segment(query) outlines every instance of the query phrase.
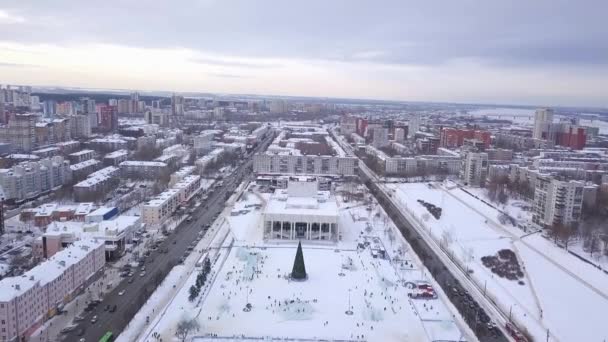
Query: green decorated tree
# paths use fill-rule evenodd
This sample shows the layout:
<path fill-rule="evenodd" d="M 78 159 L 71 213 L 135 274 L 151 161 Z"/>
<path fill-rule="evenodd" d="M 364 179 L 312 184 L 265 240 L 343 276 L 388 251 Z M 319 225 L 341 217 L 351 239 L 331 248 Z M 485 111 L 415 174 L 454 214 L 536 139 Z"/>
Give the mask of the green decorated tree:
<path fill-rule="evenodd" d="M 307 277 L 304 260 L 301 244 L 301 242 L 299 242 L 296 254 L 292 271 L 291 276 L 292 279 L 297 280 L 303 280 L 307 279 Z"/>

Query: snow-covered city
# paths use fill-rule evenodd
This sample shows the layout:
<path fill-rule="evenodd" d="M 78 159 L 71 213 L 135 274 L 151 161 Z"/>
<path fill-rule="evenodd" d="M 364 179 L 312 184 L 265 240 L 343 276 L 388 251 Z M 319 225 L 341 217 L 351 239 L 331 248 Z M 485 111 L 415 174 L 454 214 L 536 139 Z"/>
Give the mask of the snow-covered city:
<path fill-rule="evenodd" d="M 514 1 L 251 1 L 32 1 L 0 0 L 0 342 L 608 342 L 608 279 L 608 25 L 604 25 L 608 2 Z"/>

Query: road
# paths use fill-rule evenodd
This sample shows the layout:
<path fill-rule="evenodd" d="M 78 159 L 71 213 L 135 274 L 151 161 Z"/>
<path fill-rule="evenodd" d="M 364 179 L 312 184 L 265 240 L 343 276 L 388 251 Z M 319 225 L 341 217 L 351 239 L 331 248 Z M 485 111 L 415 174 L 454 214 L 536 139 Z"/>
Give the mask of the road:
<path fill-rule="evenodd" d="M 471 293 L 464 288 L 457 276 L 451 273 L 451 269 L 448 269 L 437 253 L 442 253 L 436 251 L 412 225 L 381 187 L 377 176 L 359 159 L 359 176 L 369 189 L 423 262 L 426 268 L 430 271 L 434 278 L 448 296 L 453 305 L 457 308 L 471 329 L 481 341 L 498 342 L 510 341 L 500 328 L 490 328 L 486 322 L 489 318 L 488 314 L 478 303 Z M 334 138 L 350 156 L 355 156 L 351 147 L 343 143 L 335 135 Z M 495 312 L 489 312 L 493 318 Z"/>
<path fill-rule="evenodd" d="M 140 278 L 139 269 L 134 271 L 133 283 L 128 283 L 125 278 L 114 290 L 106 295 L 93 311 L 81 314 L 85 319 L 78 323 L 74 331 L 63 335 L 63 341 L 78 341 L 81 337 L 88 341 L 96 341 L 107 332 L 111 331 L 116 338 L 143 304 L 182 256 L 193 241 L 197 238 L 199 233 L 206 224 L 211 224 L 224 207 L 227 193 L 232 193 L 245 176 L 251 175 L 252 154 L 264 148 L 270 143 L 272 135 L 257 146 L 252 153 L 247 155 L 244 160 L 231 175 L 225 178 L 223 185 L 210 193 L 208 200 L 198 207 L 192 215 L 192 222 L 184 222 L 175 229 L 159 247 L 156 251 L 152 251 L 145 264 L 146 272 L 144 276 Z M 116 306 L 116 312 L 104 311 L 105 306 Z M 79 329 L 84 329 L 84 336 L 77 336 Z M 91 323 L 91 318 L 97 315 L 97 323 Z M 119 295 L 120 291 L 124 291 L 124 295 Z M 169 252 L 161 253 L 166 248 Z"/>

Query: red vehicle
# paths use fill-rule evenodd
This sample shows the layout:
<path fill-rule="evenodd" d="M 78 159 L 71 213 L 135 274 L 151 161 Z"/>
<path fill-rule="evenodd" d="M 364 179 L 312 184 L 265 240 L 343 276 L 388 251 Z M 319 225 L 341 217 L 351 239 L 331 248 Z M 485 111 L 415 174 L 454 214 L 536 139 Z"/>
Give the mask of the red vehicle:
<path fill-rule="evenodd" d="M 514 338 L 516 342 L 528 342 L 528 340 L 511 322 L 507 322 L 505 327 L 510 336 Z"/>

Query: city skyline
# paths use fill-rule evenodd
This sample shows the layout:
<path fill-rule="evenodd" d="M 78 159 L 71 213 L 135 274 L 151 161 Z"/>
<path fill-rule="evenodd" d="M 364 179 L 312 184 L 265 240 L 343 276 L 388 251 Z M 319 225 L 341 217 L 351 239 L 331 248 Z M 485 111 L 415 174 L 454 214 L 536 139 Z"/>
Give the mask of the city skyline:
<path fill-rule="evenodd" d="M 177 6 L 160 2 L 148 2 L 146 8 L 135 2 L 106 2 L 103 7 L 71 1 L 25 3 L 9 0 L 0 5 L 0 70 L 4 83 L 92 88 L 159 90 L 186 92 L 235 93 L 415 101 L 608 107 L 604 83 L 608 76 L 608 30 L 601 22 L 608 5 L 599 1 L 588 1 L 585 6 L 566 2 L 542 1 L 532 4 L 522 1 L 506 4 L 497 4 L 468 1 L 451 4 L 386 2 L 381 5 L 310 2 L 299 4 L 266 1 L 262 3 L 194 1 Z"/>

